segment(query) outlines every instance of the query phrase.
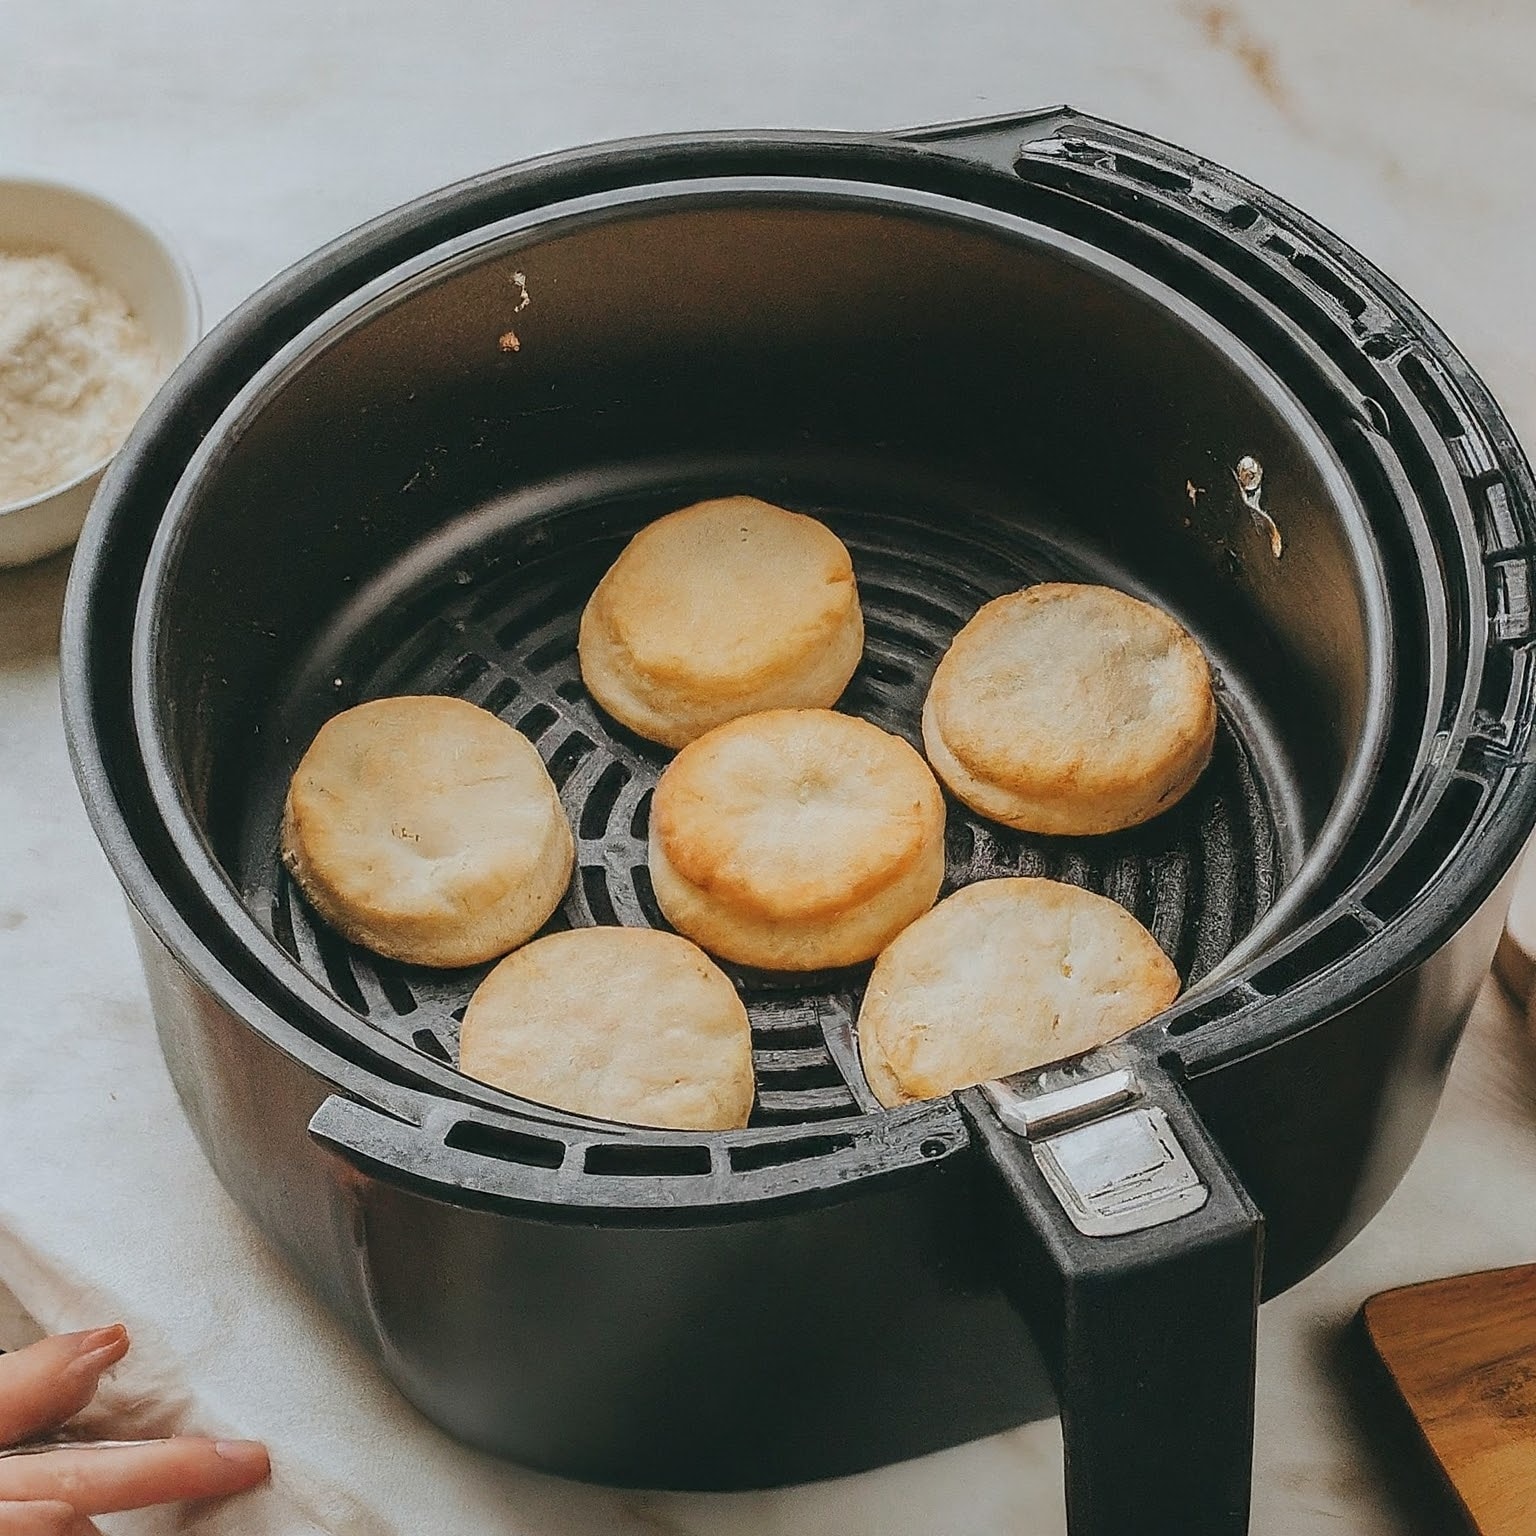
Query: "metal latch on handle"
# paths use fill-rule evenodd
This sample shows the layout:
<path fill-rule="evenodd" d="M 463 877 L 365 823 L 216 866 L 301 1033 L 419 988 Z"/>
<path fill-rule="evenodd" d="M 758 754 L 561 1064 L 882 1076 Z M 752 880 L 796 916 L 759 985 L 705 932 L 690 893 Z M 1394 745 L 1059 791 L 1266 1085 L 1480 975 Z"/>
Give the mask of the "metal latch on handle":
<path fill-rule="evenodd" d="M 1162 1108 L 1145 1102 L 1143 1087 L 1133 1072 L 1121 1069 L 1048 1092 L 1029 1096 L 1000 1081 L 982 1085 L 1005 1125 L 1027 1140 L 1040 1172 L 1077 1230 L 1091 1237 L 1117 1236 L 1163 1224 L 1203 1208 L 1210 1196 Z"/>

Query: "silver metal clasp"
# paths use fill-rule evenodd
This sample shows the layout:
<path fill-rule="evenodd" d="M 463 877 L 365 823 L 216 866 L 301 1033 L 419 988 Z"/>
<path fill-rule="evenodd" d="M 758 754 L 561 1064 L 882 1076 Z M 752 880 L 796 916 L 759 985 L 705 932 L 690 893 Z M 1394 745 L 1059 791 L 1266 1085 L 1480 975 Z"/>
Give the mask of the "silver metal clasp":
<path fill-rule="evenodd" d="M 999 1080 L 982 1085 L 1004 1124 L 1028 1141 L 1037 1166 L 1074 1226 L 1085 1235 L 1097 1237 L 1120 1235 L 1160 1225 L 1202 1208 L 1210 1192 L 1195 1170 L 1163 1108 L 1145 1103 L 1143 1086 L 1131 1070 L 1116 1070 L 1031 1096 Z"/>

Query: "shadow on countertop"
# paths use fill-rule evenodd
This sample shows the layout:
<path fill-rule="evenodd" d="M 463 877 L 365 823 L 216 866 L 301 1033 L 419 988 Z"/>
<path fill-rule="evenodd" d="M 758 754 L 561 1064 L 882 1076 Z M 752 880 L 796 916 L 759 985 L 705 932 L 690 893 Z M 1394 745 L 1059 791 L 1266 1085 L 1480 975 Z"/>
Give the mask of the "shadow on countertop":
<path fill-rule="evenodd" d="M 1334 1376 L 1340 1382 L 1356 1423 L 1361 1427 L 1360 1444 L 1366 1456 L 1360 1474 L 1374 1481 L 1393 1511 L 1401 1536 L 1476 1536 L 1423 1440 L 1418 1425 L 1394 1388 L 1387 1370 L 1371 1347 L 1362 1316 L 1358 1314 L 1332 1341 Z"/>
<path fill-rule="evenodd" d="M 37 563 L 14 569 L 0 570 L 0 675 L 30 668 L 43 658 L 56 658 L 59 650 L 59 629 L 72 552 L 66 551 Z"/>

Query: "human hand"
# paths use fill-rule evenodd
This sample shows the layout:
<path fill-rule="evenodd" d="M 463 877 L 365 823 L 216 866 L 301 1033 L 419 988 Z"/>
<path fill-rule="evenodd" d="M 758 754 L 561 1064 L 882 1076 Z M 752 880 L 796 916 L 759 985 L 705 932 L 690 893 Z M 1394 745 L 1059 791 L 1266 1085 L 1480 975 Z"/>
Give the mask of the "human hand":
<path fill-rule="evenodd" d="M 34 1454 L 7 1455 L 5 1450 L 56 1428 L 84 1408 L 94 1396 L 102 1374 L 125 1356 L 131 1340 L 122 1324 L 108 1328 L 51 1337 L 0 1358 L 0 1536 L 100 1536 L 89 1515 L 239 1492 L 263 1480 L 270 1472 L 266 1449 L 257 1442 L 181 1437 L 108 1448 L 61 1446 Z"/>

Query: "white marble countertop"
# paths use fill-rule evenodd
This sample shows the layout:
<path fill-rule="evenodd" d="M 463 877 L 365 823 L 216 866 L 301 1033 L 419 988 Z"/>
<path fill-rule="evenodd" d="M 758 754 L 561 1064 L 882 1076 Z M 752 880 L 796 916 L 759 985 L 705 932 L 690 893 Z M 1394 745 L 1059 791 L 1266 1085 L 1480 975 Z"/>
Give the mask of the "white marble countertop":
<path fill-rule="evenodd" d="M 1530 296 L 1536 142 L 1536 10 L 1496 0 L 1092 0 L 873 4 L 458 0 L 0 0 L 0 172 L 51 174 L 98 187 L 164 226 L 192 262 L 210 319 L 311 247 L 390 205 L 487 166 L 606 136 L 721 126 L 897 127 L 1068 101 L 1209 153 L 1296 201 L 1364 250 L 1422 301 L 1480 367 L 1529 441 L 1536 438 L 1536 307 Z M 75 798 L 58 726 L 55 634 L 66 560 L 0 578 L 0 1278 L 50 1328 L 125 1315 L 140 1341 L 110 1400 L 121 1425 L 225 1427 L 273 1442 L 278 1486 L 237 1507 L 126 1518 L 108 1528 L 142 1532 L 627 1536 L 664 1530 L 698 1536 L 1039 1536 L 1061 1530 L 1059 1436 L 1046 1424 L 854 1479 L 768 1494 L 693 1496 L 606 1493 L 503 1467 L 451 1445 L 414 1415 L 275 1261 L 202 1164 L 164 1077 L 118 894 Z M 1255 1529 L 1262 1536 L 1387 1536 L 1437 1529 L 1421 1471 L 1393 1434 L 1345 1340 L 1345 1325 L 1371 1291 L 1447 1272 L 1536 1259 L 1536 1045 L 1492 988 L 1484 996 L 1425 1151 L 1383 1214 L 1338 1260 L 1262 1312 Z M 0 1344 L 28 1324 L 0 1308 Z"/>

